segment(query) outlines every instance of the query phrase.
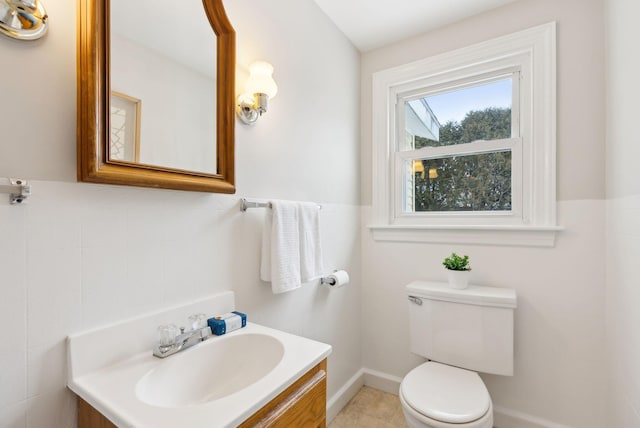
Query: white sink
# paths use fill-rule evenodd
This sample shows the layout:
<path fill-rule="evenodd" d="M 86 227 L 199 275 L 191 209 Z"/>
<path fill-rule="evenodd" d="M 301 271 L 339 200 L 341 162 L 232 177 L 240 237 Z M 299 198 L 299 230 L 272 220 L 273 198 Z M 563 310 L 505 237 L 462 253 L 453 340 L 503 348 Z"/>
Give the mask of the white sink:
<path fill-rule="evenodd" d="M 284 346 L 280 341 L 272 336 L 254 333 L 241 335 L 231 335 L 210 340 L 176 355 L 167 358 L 155 368 L 151 370 L 138 381 L 136 387 L 136 396 L 145 403 L 160 407 L 173 407 L 197 405 L 212 401 L 235 393 L 260 380 L 274 369 L 282 359 L 284 352 Z"/>
<path fill-rule="evenodd" d="M 104 327 L 72 335 L 68 339 L 69 376 L 68 387 L 117 426 L 123 428 L 136 427 L 171 428 L 178 427 L 201 428 L 218 427 L 236 427 L 293 383 L 302 375 L 326 358 L 331 352 L 331 346 L 326 344 L 249 322 L 246 327 L 206 341 L 163 359 L 152 356 L 154 333 L 158 325 L 183 319 L 194 313 L 225 313 L 234 310 L 233 292 L 223 292 L 201 300 Z"/>

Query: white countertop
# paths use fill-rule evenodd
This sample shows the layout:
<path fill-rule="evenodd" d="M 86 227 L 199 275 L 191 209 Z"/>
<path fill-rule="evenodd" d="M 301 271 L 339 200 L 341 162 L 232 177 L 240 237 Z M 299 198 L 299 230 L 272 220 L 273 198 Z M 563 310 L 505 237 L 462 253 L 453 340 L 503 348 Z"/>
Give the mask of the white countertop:
<path fill-rule="evenodd" d="M 121 324 L 105 334 L 103 339 L 99 338 L 100 330 L 69 337 L 69 372 L 68 387 L 119 427 L 156 428 L 187 427 L 191 428 L 234 427 L 246 419 L 292 384 L 303 374 L 327 357 L 332 349 L 330 345 L 248 322 L 246 327 L 219 337 L 215 336 L 188 349 L 164 359 L 155 358 L 150 347 L 144 351 L 137 350 L 131 355 L 127 355 L 117 348 L 125 345 L 133 339 L 127 337 L 121 341 L 113 340 L 125 330 Z M 255 333 L 272 336 L 283 344 L 284 352 L 282 358 L 272 370 L 256 382 L 232 394 L 206 403 L 177 407 L 157 407 L 141 401 L 136 394 L 136 383 L 146 374 L 164 362 L 191 352 L 197 352 L 200 347 L 213 346 L 235 336 Z M 213 366 L 207 367 L 184 367 L 185 371 L 196 370 L 204 376 L 215 376 L 220 368 Z M 111 347 L 115 347 L 118 352 L 105 357 Z"/>

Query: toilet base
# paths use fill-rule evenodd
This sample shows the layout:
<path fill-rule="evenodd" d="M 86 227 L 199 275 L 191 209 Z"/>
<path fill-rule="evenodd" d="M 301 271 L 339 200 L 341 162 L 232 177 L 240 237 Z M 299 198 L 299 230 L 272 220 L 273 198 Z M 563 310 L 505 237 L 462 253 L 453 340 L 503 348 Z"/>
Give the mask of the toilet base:
<path fill-rule="evenodd" d="M 472 422 L 459 424 L 460 423 L 451 424 L 438 421 L 427 417 L 414 410 L 405 400 L 402 393 L 402 389 L 400 389 L 399 396 L 402 406 L 404 416 L 409 428 L 492 428 L 493 422 L 493 409 L 492 404 L 490 401 L 488 412 L 482 417 Z"/>

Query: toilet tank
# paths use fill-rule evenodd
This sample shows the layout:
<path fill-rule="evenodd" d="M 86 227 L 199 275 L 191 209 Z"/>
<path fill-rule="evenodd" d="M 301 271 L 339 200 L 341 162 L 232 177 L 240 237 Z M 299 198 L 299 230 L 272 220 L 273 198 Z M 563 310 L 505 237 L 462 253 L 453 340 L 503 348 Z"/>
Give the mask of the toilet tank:
<path fill-rule="evenodd" d="M 514 330 L 514 309 L 518 305 L 515 290 L 503 288 L 470 285 L 465 289 L 455 289 L 443 282 L 414 281 L 406 286 L 409 302 L 410 344 L 412 352 L 438 362 L 479 372 L 512 376 L 513 372 Z"/>

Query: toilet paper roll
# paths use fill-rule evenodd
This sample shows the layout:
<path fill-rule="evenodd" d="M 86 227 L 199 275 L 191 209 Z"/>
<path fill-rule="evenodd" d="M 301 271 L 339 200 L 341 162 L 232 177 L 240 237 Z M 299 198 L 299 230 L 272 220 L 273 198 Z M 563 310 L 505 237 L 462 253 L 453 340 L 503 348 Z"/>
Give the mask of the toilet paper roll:
<path fill-rule="evenodd" d="M 350 280 L 349 275 L 345 270 L 339 270 L 327 276 L 328 281 L 325 282 L 331 287 L 336 288 L 341 287 L 349 283 Z"/>

